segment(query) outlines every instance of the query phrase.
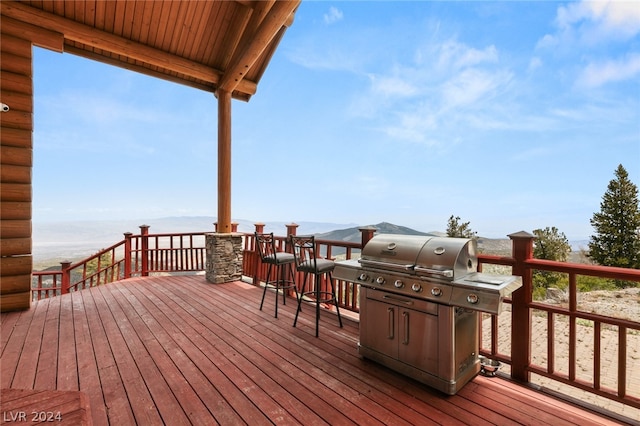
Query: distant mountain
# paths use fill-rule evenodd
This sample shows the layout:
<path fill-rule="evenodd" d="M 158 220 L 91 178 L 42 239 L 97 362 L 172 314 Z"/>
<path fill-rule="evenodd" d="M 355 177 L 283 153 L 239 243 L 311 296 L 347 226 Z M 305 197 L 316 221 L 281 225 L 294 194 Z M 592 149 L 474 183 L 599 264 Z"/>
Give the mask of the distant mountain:
<path fill-rule="evenodd" d="M 427 232 L 422 232 L 406 227 L 385 222 L 374 225 L 369 225 L 377 229 L 374 235 L 385 234 L 416 235 L 440 237 L 446 236 L 446 233 L 437 231 Z M 481 253 L 497 255 L 511 255 L 511 241 L 508 239 L 494 239 L 478 237 L 478 248 Z M 358 230 L 363 226 L 358 226 L 349 228 L 336 230 L 324 233 L 316 234 L 316 238 L 326 240 L 342 241 L 359 243 L 361 240 L 361 232 Z M 344 253 L 344 250 L 336 249 L 331 250 L 333 254 L 338 255 Z"/>
<path fill-rule="evenodd" d="M 341 229 L 323 233 L 316 234 L 316 238 L 321 239 L 350 242 L 361 242 L 361 232 L 358 230 L 364 226 L 357 226 L 344 229 Z M 432 233 L 424 233 L 407 227 L 396 225 L 386 222 L 382 222 L 375 225 L 368 225 L 377 229 L 374 235 L 381 234 L 390 234 L 413 235 L 436 236 Z"/>

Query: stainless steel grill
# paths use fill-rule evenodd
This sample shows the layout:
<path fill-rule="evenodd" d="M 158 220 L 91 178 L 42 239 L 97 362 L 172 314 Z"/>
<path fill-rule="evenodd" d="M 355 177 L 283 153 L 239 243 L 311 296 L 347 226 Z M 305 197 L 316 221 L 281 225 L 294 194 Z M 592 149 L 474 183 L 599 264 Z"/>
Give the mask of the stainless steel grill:
<path fill-rule="evenodd" d="M 362 250 L 361 259 L 336 262 L 333 277 L 360 284 L 360 334 L 359 351 L 362 356 L 376 361 L 449 394 L 454 394 L 480 371 L 478 355 L 479 343 L 478 311 L 499 314 L 503 308 L 503 299 L 522 285 L 517 277 L 508 275 L 491 275 L 477 272 L 477 253 L 476 241 L 471 239 L 381 234 L 372 238 Z"/>

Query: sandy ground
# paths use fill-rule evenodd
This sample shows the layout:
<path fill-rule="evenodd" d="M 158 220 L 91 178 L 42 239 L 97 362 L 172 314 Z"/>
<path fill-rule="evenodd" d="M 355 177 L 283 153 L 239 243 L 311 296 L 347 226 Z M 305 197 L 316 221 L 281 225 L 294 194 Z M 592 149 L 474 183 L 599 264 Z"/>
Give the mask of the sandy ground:
<path fill-rule="evenodd" d="M 593 312 L 609 316 L 628 319 L 636 322 L 640 321 L 640 289 L 636 288 L 615 292 L 594 292 L 580 295 L 578 301 L 579 309 L 586 312 Z M 548 389 L 553 390 L 635 420 L 640 424 L 640 410 L 603 398 L 537 375 L 532 375 L 532 382 Z M 593 368 L 594 328 L 592 322 L 579 320 L 577 325 L 576 352 L 576 374 L 578 379 L 593 382 Z M 617 390 L 618 352 L 618 329 L 603 327 L 601 334 L 601 386 Z M 628 329 L 626 338 L 627 346 L 626 362 L 627 394 L 640 399 L 640 331 Z M 569 335 L 569 323 L 566 317 L 558 316 L 554 322 L 554 360 L 555 371 L 566 374 L 569 367 L 568 347 Z M 547 357 L 547 316 L 543 313 L 534 313 L 532 320 L 532 363 L 545 368 L 549 365 Z M 498 348 L 500 353 L 510 353 L 511 312 L 505 311 L 499 317 L 499 335 Z M 490 348 L 490 323 L 487 315 L 483 321 L 483 347 Z M 506 365 L 501 370 L 508 374 L 510 366 Z"/>

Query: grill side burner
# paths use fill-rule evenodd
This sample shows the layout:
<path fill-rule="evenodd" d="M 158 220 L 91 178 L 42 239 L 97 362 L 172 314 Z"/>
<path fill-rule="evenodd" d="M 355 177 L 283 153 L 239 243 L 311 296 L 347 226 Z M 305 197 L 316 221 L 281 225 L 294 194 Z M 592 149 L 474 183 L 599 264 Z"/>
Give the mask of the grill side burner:
<path fill-rule="evenodd" d="M 454 394 L 480 371 L 479 355 L 479 311 L 498 314 L 502 309 L 503 299 L 521 285 L 514 276 L 489 275 L 476 272 L 477 268 L 476 242 L 470 239 L 382 234 L 374 237 L 363 247 L 361 260 L 336 261 L 333 277 L 360 285 L 360 333 L 359 352 L 362 356 L 378 362 L 448 394 Z"/>

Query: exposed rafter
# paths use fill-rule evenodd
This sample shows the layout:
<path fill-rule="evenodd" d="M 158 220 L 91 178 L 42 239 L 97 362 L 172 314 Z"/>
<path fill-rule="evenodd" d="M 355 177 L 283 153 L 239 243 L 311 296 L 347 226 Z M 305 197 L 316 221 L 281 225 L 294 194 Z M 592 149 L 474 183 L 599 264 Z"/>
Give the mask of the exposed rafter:
<path fill-rule="evenodd" d="M 232 92 L 241 84 L 248 70 L 254 65 L 256 61 L 278 34 L 285 24 L 290 24 L 292 15 L 300 3 L 300 0 L 293 1 L 276 1 L 269 3 L 266 1 L 262 8 L 258 8 L 254 11 L 254 15 L 246 29 L 240 45 L 220 81 L 218 85 L 219 89 Z M 255 25 L 259 20 L 260 24 L 252 31 Z M 266 5 L 272 5 L 268 10 Z M 262 13 L 264 13 L 264 18 L 261 17 Z"/>
<path fill-rule="evenodd" d="M 0 4 L 0 12 L 4 18 L 10 18 L 60 34 L 64 37 L 64 50 L 76 54 L 107 63 L 213 92 L 220 88 L 232 93 L 234 98 L 246 100 L 256 93 L 257 81 L 264 70 L 254 69 L 251 76 L 247 74 L 263 55 L 271 55 L 283 29 L 291 25 L 294 12 L 301 0 L 285 1 L 242 1 L 217 5 L 227 15 L 212 15 L 216 19 L 223 19 L 207 24 L 215 25 L 214 38 L 207 38 L 205 33 L 196 42 L 197 47 L 218 56 L 196 58 L 170 51 L 162 46 L 152 45 L 146 40 L 137 41 L 131 34 L 118 34 L 114 31 L 98 28 L 96 22 L 78 18 L 96 13 L 95 9 L 69 17 L 55 5 L 46 11 L 46 4 L 40 3 L 43 7 L 33 7 L 39 2 L 19 2 L 2 0 Z M 192 35 L 199 21 L 175 24 L 168 15 L 159 28 L 167 39 L 174 41 L 184 36 L 184 30 Z M 121 2 L 108 2 L 108 7 L 134 10 L 132 6 L 123 6 Z M 130 23 L 114 23 L 114 27 L 135 27 L 140 21 L 134 21 Z M 220 51 L 228 54 L 227 60 L 215 62 L 213 58 L 220 58 Z M 226 32 L 216 29 L 223 21 L 229 25 Z M 199 7 L 199 2 L 191 2 L 191 7 Z M 136 4 L 142 2 L 130 1 L 125 3 Z M 112 14 L 117 18 L 117 11 Z M 217 63 L 217 67 L 210 64 Z"/>

